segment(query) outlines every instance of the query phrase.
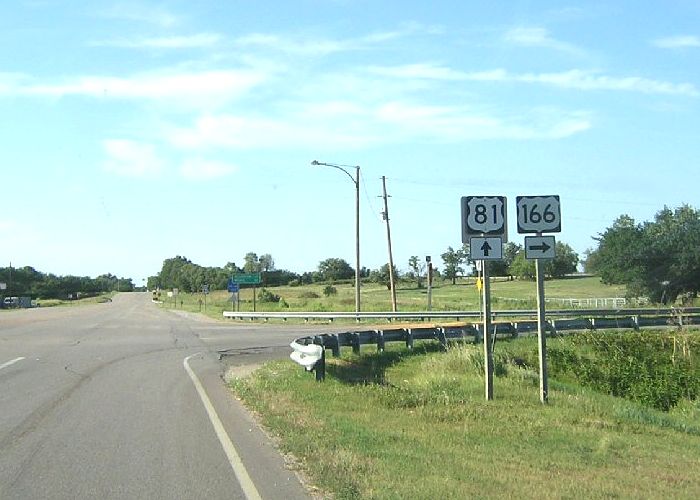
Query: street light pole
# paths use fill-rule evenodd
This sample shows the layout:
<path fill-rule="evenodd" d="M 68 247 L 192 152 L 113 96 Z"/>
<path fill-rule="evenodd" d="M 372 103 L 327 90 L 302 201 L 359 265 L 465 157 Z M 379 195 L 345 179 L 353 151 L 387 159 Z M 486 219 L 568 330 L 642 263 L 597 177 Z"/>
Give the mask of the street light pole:
<path fill-rule="evenodd" d="M 320 162 L 315 160 L 310 163 L 315 166 L 328 166 L 342 171 L 351 179 L 355 186 L 355 247 L 356 258 L 355 279 L 355 296 L 356 312 L 361 312 L 360 295 L 360 275 L 361 271 L 360 264 L 360 192 L 360 166 L 343 165 Z M 355 168 L 355 176 L 354 178 L 346 168 Z"/>

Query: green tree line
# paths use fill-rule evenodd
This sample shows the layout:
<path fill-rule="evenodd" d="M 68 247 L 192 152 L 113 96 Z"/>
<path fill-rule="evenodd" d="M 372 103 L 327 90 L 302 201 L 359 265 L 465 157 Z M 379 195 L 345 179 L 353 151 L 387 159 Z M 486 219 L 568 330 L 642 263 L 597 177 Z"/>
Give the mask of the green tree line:
<path fill-rule="evenodd" d="M 44 299 L 67 299 L 76 295 L 91 296 L 113 291 L 134 291 L 134 285 L 131 279 L 121 278 L 111 274 L 105 274 L 95 278 L 74 276 L 59 276 L 38 271 L 29 266 L 17 268 L 0 268 L 0 283 L 4 283 L 7 289 L 0 291 L 3 296 L 27 296 Z"/>

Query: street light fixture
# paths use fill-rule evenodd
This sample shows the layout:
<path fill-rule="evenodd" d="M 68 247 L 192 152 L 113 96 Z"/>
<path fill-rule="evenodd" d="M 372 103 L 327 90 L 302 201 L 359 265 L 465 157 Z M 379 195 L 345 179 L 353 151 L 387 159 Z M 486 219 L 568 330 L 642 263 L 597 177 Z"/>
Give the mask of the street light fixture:
<path fill-rule="evenodd" d="M 356 251 L 355 287 L 355 294 L 356 312 L 359 313 L 361 309 L 360 302 L 360 236 L 359 225 L 360 207 L 359 203 L 360 181 L 360 166 L 343 165 L 321 162 L 315 160 L 310 163 L 315 166 L 325 166 L 334 168 L 342 171 L 351 179 L 355 186 L 356 193 L 355 214 L 355 229 Z M 355 168 L 355 178 L 349 171 L 345 168 Z"/>

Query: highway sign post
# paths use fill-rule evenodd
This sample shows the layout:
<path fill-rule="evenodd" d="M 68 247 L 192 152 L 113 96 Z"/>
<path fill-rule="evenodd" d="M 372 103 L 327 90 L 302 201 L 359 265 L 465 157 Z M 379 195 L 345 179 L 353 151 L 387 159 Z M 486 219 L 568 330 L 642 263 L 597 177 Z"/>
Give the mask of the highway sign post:
<path fill-rule="evenodd" d="M 488 261 L 502 259 L 502 243 L 507 240 L 507 201 L 505 196 L 466 196 L 461 198 L 461 209 L 462 243 L 470 243 L 470 258 L 481 262 L 483 282 L 483 328 L 485 384 L 485 396 L 487 400 L 493 400 L 493 357 L 491 335 L 491 318 L 490 285 L 488 269 Z"/>
<path fill-rule="evenodd" d="M 256 310 L 256 285 L 261 283 L 261 273 L 248 273 L 238 274 L 233 277 L 232 281 L 237 284 L 253 284 L 253 312 L 257 311 Z"/>
<path fill-rule="evenodd" d="M 232 277 L 228 282 L 227 287 L 227 291 L 231 293 L 232 311 L 237 310 L 236 305 L 239 296 L 240 286 L 239 284 L 233 281 Z"/>
<path fill-rule="evenodd" d="M 559 195 L 540 195 L 538 196 L 516 196 L 517 218 L 517 227 L 518 233 L 536 233 L 535 237 L 525 237 L 525 248 L 526 258 L 535 260 L 535 264 L 537 287 L 538 343 L 540 369 L 539 373 L 540 383 L 540 399 L 542 403 L 548 403 L 548 383 L 546 349 L 546 322 L 544 276 L 541 266 L 543 260 L 555 258 L 555 236 L 543 236 L 542 232 L 561 232 L 561 211 Z"/>

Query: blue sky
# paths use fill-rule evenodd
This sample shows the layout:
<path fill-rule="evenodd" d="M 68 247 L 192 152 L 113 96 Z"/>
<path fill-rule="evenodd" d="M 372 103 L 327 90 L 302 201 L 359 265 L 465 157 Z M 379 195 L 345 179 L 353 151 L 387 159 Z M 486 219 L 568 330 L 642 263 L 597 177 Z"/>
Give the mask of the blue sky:
<path fill-rule="evenodd" d="M 411 255 L 432 255 L 440 268 L 439 253 L 461 244 L 460 197 L 468 195 L 507 195 L 511 241 L 522 242 L 514 227 L 516 195 L 559 194 L 562 208 L 562 231 L 557 237 L 582 253 L 623 212 L 643 222 L 665 206 L 700 205 L 698 190 L 700 149 L 700 5 L 695 1 L 546 2 L 368 1 L 93 1 L 5 1 L 0 10 L 0 193 L 0 265 L 31 266 L 46 272 L 94 276 L 108 272 L 140 280 L 159 271 L 163 259 L 181 254 L 202 265 L 242 264 L 246 252 L 271 253 L 278 267 L 300 272 L 313 269 L 326 257 L 342 257 L 354 266 L 354 185 L 340 171 L 310 165 L 312 160 L 362 166 L 361 242 L 363 267 L 376 268 L 387 261 L 385 228 L 381 218 L 381 176 L 387 176 L 394 260 L 404 270 Z"/>

